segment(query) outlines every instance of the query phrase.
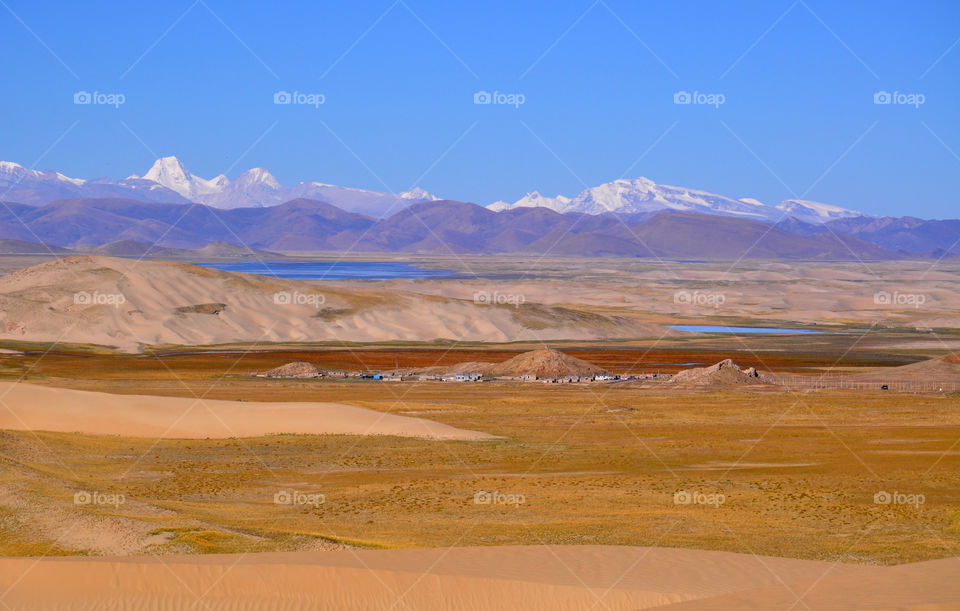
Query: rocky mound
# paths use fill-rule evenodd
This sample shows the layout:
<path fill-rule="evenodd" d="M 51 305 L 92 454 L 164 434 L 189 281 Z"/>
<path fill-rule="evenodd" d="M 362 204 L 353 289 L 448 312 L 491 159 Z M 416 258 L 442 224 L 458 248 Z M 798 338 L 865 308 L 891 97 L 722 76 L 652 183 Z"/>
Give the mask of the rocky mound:
<path fill-rule="evenodd" d="M 274 368 L 262 373 L 265 377 L 278 378 L 313 378 L 323 376 L 323 370 L 309 362 L 301 361 L 295 361 Z"/>
<path fill-rule="evenodd" d="M 571 376 L 591 376 L 608 374 L 607 371 L 589 362 L 566 354 L 551 348 L 544 348 L 521 354 L 490 368 L 486 373 L 493 376 L 509 377 L 532 376 L 539 378 L 555 378 Z"/>
<path fill-rule="evenodd" d="M 725 386 L 767 384 L 772 382 L 759 374 L 755 368 L 742 369 L 731 359 L 726 359 L 711 366 L 700 368 L 687 369 L 679 372 L 670 379 L 668 383 L 693 386 Z"/>

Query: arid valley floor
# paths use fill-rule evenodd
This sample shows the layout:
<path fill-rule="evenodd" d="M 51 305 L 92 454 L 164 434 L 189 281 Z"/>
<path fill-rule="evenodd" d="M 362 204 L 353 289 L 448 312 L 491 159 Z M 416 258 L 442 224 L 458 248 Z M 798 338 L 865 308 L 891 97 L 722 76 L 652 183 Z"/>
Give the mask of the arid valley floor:
<path fill-rule="evenodd" d="M 11 257 L 0 262 L 3 271 L 41 265 L 0 278 L 0 301 L 6 331 L 0 341 L 0 601 L 10 608 L 197 606 L 234 609 L 268 599 L 267 574 L 290 587 L 288 603 L 330 608 L 426 608 L 441 595 L 450 608 L 471 609 L 503 605 L 532 608 L 916 608 L 960 608 L 960 487 L 959 317 L 955 263 L 916 262 L 840 263 L 694 262 L 421 258 L 416 263 L 461 271 L 462 279 L 308 282 L 240 276 L 175 263 L 78 256 L 70 264 Z M 264 378 L 255 374 L 299 360 L 329 370 L 396 371 L 503 362 L 545 345 L 603 368 L 615 376 L 661 374 L 662 378 L 550 383 L 513 379 L 473 382 L 331 378 Z M 673 384 L 667 376 L 727 359 L 762 372 L 761 383 Z M 324 295 L 324 308 L 284 310 L 263 297 L 281 291 Z M 775 334 L 683 332 L 676 325 L 776 327 Z M 75 308 L 75 292 L 124 296 L 124 304 Z M 96 599 L 89 583 L 110 584 L 111 597 Z M 58 581 L 68 595 L 43 590 Z M 135 598 L 145 586 L 153 598 Z"/>

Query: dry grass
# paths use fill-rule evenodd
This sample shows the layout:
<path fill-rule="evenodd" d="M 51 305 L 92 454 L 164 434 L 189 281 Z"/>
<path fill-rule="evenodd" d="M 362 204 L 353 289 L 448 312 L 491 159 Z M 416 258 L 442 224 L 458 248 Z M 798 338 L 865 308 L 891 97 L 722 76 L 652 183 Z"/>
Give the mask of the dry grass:
<path fill-rule="evenodd" d="M 230 379 L 214 384 L 204 380 L 96 383 L 100 390 L 255 400 L 322 399 L 426 417 L 459 427 L 495 433 L 504 439 L 488 442 L 437 442 L 389 437 L 283 436 L 236 440 L 166 441 L 44 433 L 4 433 L 0 438 L 0 459 L 8 470 L 0 488 L 38 506 L 74 514 L 129 516 L 168 537 L 138 553 L 227 552 L 301 549 L 321 542 L 383 547 L 563 543 L 679 546 L 795 557 L 890 563 L 949 556 L 960 551 L 957 504 L 960 499 L 960 453 L 949 450 L 960 436 L 956 398 L 858 393 L 771 394 L 730 391 L 702 393 L 608 387 L 433 383 L 389 386 L 380 383 Z M 15 555 L 58 550 L 56 541 L 23 510 L 0 500 L 4 514 L 1 553 Z M 120 492 L 129 500 L 120 509 L 71 505 L 74 490 Z M 273 495 L 281 490 L 325 495 L 323 504 L 277 505 Z M 921 506 L 874 504 L 878 491 L 926 495 Z M 723 505 L 675 505 L 677 491 L 725 495 Z M 475 504 L 473 495 L 485 491 L 517 496 L 518 504 Z M 95 548 L 62 550 L 97 553 Z"/>

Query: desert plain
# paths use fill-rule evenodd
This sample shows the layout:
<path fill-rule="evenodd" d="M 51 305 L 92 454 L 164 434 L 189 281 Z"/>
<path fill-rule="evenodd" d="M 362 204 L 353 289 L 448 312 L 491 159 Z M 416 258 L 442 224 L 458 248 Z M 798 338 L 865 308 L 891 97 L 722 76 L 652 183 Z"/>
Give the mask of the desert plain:
<path fill-rule="evenodd" d="M 958 265 L 952 261 L 812 262 L 728 261 L 724 262 L 496 257 L 407 257 L 418 265 L 454 270 L 457 279 L 297 281 L 227 272 L 176 262 L 85 256 L 62 259 L 3 258 L 0 288 L 0 605 L 12 608 L 278 608 L 937 609 L 960 608 L 960 437 Z M 425 377 L 421 374 L 478 370 L 547 349 L 602 368 L 609 376 L 504 376 L 465 383 Z M 263 373 L 293 361 L 358 376 L 264 377 Z M 730 377 L 707 368 L 727 359 L 738 367 Z M 768 333 L 718 332 L 713 327 L 769 328 Z M 700 370 L 690 384 L 678 372 Z"/>

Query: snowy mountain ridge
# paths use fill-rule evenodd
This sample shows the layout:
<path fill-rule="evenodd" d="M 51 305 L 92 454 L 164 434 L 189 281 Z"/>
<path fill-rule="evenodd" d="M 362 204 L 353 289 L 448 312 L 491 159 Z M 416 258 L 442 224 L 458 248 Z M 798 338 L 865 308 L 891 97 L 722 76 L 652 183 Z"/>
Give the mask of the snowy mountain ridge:
<path fill-rule="evenodd" d="M 529 193 L 514 203 L 499 201 L 488 206 L 490 210 L 498 211 L 526 207 L 546 207 L 560 213 L 572 212 L 595 215 L 604 213 L 633 214 L 665 210 L 685 211 L 739 217 L 768 222 L 778 222 L 792 216 L 808 223 L 821 224 L 834 219 L 866 216 L 860 212 L 822 203 L 798 200 L 787 200 L 776 206 L 770 206 L 752 198 L 735 199 L 701 190 L 659 184 L 649 179 L 641 177 L 634 179 L 621 179 L 586 189 L 572 198 L 562 196 L 546 197 L 536 191 Z"/>

